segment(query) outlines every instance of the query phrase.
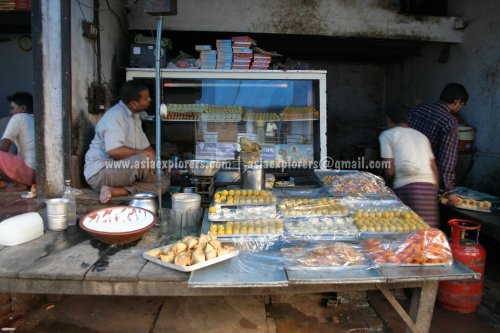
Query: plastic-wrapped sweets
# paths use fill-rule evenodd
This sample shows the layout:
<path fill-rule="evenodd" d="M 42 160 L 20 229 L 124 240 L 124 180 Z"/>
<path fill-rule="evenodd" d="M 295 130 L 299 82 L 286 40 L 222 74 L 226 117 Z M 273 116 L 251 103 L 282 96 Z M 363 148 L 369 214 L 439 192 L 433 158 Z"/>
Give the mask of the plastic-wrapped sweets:
<path fill-rule="evenodd" d="M 323 177 L 322 181 L 331 191 L 334 196 L 358 195 L 395 195 L 385 184 L 383 179 L 368 172 L 358 172 L 356 173 L 350 173 L 343 175 L 332 175 Z"/>
<path fill-rule="evenodd" d="M 405 266 L 428 265 L 450 265 L 453 259 L 451 250 L 446 237 L 443 232 L 438 229 L 432 228 L 425 230 L 418 230 L 396 240 L 389 240 L 382 238 L 368 238 L 362 242 L 363 247 L 369 251 L 370 256 L 378 266 L 388 265 Z"/>
<path fill-rule="evenodd" d="M 280 201 L 278 205 L 279 212 L 285 217 L 296 216 L 346 216 L 349 212 L 348 207 L 345 205 L 338 199 L 324 197 L 314 198 L 302 198 L 285 198 Z"/>
<path fill-rule="evenodd" d="M 257 239 L 247 240 L 242 239 L 235 242 L 236 248 L 240 250 L 240 255 L 233 260 L 239 267 L 242 271 L 250 273 L 264 271 L 280 270 L 284 269 L 315 270 L 328 270 L 367 269 L 373 267 L 371 260 L 366 255 L 367 251 L 358 244 L 353 243 L 330 241 L 279 241 L 272 243 Z"/>
<path fill-rule="evenodd" d="M 291 261 L 287 268 L 292 269 L 294 268 L 299 269 L 309 268 L 322 269 L 328 269 L 355 268 L 369 268 L 369 261 L 363 252 L 366 250 L 356 244 L 341 242 L 323 242 L 325 243 L 307 244 L 294 246 L 281 249 L 280 251 L 283 256 Z"/>
<path fill-rule="evenodd" d="M 303 218 L 287 218 L 285 222 L 285 237 L 308 239 L 322 239 L 326 237 L 333 239 L 337 239 L 347 237 L 354 238 L 359 235 L 359 229 L 355 226 L 351 217 L 305 217 Z"/>

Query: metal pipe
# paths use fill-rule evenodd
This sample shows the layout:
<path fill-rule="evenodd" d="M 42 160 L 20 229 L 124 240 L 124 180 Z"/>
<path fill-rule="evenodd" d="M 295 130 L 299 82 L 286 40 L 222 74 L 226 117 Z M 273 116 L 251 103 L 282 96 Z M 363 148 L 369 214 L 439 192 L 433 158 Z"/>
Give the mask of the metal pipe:
<path fill-rule="evenodd" d="M 93 19 L 93 23 L 95 27 L 96 31 L 96 51 L 97 73 L 97 84 L 100 89 L 102 81 L 101 79 L 102 73 L 101 54 L 101 49 L 100 26 L 100 19 L 99 15 L 100 7 L 100 0 L 94 0 Z"/>
<path fill-rule="evenodd" d="M 158 210 L 160 218 L 162 218 L 161 214 L 162 204 L 162 192 L 161 188 L 162 182 L 161 155 L 161 119 L 160 115 L 161 95 L 160 72 L 161 45 L 161 41 L 162 25 L 163 17 L 159 15 L 157 23 L 156 46 L 155 55 L 156 59 L 155 66 L 156 70 L 155 85 L 156 91 L 155 96 L 156 106 L 155 104 L 156 118 L 156 183 L 158 195 Z"/>

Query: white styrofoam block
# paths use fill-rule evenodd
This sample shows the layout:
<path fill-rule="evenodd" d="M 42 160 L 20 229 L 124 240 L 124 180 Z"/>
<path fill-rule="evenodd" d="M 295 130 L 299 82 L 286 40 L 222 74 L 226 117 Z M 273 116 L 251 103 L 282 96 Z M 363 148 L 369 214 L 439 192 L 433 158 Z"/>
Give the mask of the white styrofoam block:
<path fill-rule="evenodd" d="M 13 246 L 28 242 L 43 235 L 44 228 L 42 216 L 35 212 L 29 212 L 6 219 L 0 223 L 0 245 L 5 246 Z"/>

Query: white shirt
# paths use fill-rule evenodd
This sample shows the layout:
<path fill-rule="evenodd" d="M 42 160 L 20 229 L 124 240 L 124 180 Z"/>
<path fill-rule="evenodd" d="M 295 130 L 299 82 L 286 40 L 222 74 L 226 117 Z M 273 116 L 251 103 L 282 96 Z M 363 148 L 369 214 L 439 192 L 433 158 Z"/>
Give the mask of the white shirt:
<path fill-rule="evenodd" d="M 2 139 L 9 139 L 18 147 L 18 155 L 22 156 L 26 165 L 34 170 L 35 170 L 35 141 L 34 118 L 33 114 L 25 113 L 19 113 L 12 116 L 3 135 Z"/>
<path fill-rule="evenodd" d="M 84 172 L 85 178 L 88 179 L 96 174 L 106 166 L 106 160 L 114 160 L 108 156 L 107 151 L 124 146 L 134 149 L 145 149 L 151 145 L 142 129 L 141 121 L 139 115 L 130 111 L 126 105 L 121 101 L 105 112 L 98 122 L 95 129 L 95 135 L 86 154 Z"/>
<path fill-rule="evenodd" d="M 431 160 L 434 159 L 430 143 L 426 136 L 418 131 L 411 128 L 401 127 L 395 127 L 382 132 L 379 137 L 382 158 L 390 158 L 394 159 L 394 171 L 395 169 L 394 188 L 396 189 L 411 183 L 421 182 L 437 184 L 431 167 Z"/>

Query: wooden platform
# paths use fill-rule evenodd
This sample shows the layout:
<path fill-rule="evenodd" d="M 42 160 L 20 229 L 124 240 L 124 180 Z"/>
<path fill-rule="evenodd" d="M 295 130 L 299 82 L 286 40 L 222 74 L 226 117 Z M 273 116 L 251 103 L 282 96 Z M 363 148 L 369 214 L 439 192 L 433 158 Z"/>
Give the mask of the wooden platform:
<path fill-rule="evenodd" d="M 144 250 L 166 243 L 160 235 L 158 227 L 154 227 L 139 242 L 123 246 L 109 246 L 92 238 L 78 227 L 73 226 L 62 232 L 47 231 L 43 236 L 28 243 L 12 247 L 0 247 L 0 292 L 93 295 L 168 296 L 220 296 L 243 295 L 299 294 L 341 291 L 381 290 L 407 324 L 415 332 L 428 333 L 438 284 L 442 280 L 478 279 L 478 274 L 460 264 L 456 263 L 449 267 L 425 267 L 373 269 L 358 271 L 278 271 L 272 274 L 257 275 L 243 272 L 235 265 L 228 264 L 208 267 L 204 270 L 191 273 L 183 273 L 148 262 L 140 256 Z M 403 311 L 388 289 L 401 287 L 415 288 L 410 315 Z"/>

